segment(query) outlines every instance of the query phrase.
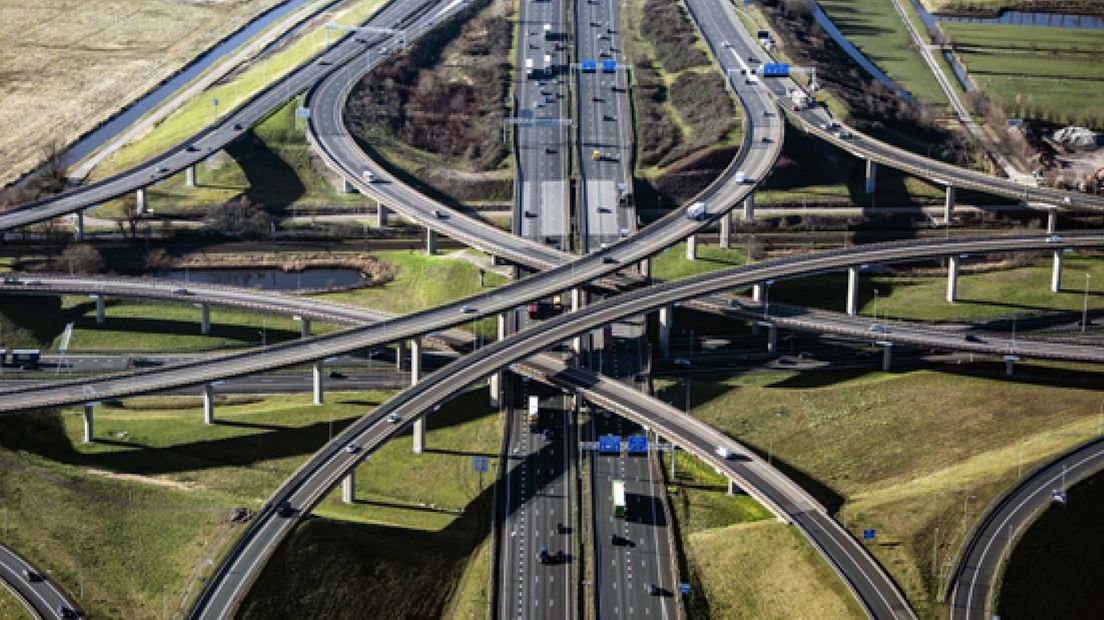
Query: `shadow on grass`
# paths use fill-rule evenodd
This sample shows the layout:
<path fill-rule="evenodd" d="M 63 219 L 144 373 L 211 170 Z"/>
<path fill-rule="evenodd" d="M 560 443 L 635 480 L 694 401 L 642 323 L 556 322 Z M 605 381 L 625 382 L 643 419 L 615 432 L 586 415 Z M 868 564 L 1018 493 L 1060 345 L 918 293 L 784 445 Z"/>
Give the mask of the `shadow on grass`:
<path fill-rule="evenodd" d="M 270 206 L 284 206 L 294 203 L 306 193 L 306 189 L 294 168 L 285 161 L 250 129 L 241 138 L 230 143 L 224 150 L 240 165 L 249 185 L 244 194 L 252 203 Z"/>

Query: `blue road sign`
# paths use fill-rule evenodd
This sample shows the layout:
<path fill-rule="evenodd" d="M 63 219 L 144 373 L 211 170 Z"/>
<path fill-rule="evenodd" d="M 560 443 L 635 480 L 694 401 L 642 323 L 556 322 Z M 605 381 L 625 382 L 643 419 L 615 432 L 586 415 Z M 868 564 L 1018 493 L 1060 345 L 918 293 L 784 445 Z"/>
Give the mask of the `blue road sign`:
<path fill-rule="evenodd" d="M 597 64 L 595 60 L 584 60 L 581 64 L 582 71 L 585 73 L 592 73 L 596 72 L 597 68 Z"/>
<path fill-rule="evenodd" d="M 631 455 L 646 455 L 648 452 L 648 441 L 646 436 L 639 435 L 629 436 L 627 443 L 627 452 Z"/>
<path fill-rule="evenodd" d="M 767 63 L 762 66 L 762 75 L 765 77 L 784 77 L 789 75 L 789 65 L 785 63 Z"/>
<path fill-rule="evenodd" d="M 868 542 L 874 540 L 876 536 L 876 529 L 863 529 L 863 539 Z"/>
<path fill-rule="evenodd" d="M 620 454 L 621 448 L 621 437 L 617 435 L 603 435 L 598 437 L 598 450 L 599 454 Z"/>
<path fill-rule="evenodd" d="M 489 468 L 489 458 L 485 456 L 472 456 L 472 466 L 473 472 L 482 473 L 487 472 Z"/>
<path fill-rule="evenodd" d="M 680 584 L 680 593 L 684 595 L 686 595 L 690 593 L 690 585 L 687 583 L 684 583 Z"/>
<path fill-rule="evenodd" d="M 616 72 L 617 65 L 615 60 L 608 59 L 602 61 L 602 71 L 605 73 L 612 73 Z"/>

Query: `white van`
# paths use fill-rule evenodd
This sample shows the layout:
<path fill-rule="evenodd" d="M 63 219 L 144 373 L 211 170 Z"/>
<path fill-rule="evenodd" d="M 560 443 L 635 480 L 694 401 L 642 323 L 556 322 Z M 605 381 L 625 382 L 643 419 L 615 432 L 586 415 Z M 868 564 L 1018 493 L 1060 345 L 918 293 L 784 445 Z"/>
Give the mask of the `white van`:
<path fill-rule="evenodd" d="M 369 170 L 365 169 L 363 172 L 364 179 L 369 183 L 376 183 L 376 176 Z"/>

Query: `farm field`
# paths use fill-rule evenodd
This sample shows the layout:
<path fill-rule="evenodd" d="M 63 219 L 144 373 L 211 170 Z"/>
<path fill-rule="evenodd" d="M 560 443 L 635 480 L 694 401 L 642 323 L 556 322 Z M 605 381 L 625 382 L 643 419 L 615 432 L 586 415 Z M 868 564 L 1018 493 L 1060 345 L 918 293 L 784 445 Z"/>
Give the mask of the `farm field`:
<path fill-rule="evenodd" d="M 1081 124 L 1097 128 L 1104 127 L 1104 106 L 1099 96 L 1104 88 L 1104 67 L 1100 61 L 1104 51 L 1104 31 L 1027 26 L 942 22 L 941 26 L 977 86 L 1001 102 L 1010 115 L 1062 124 Z"/>
<path fill-rule="evenodd" d="M 51 142 L 67 143 L 93 128 L 133 100 L 178 71 L 182 66 L 281 0 L 225 0 L 217 2 L 166 2 L 159 0 L 96 0 L 89 2 L 0 0 L 0 66 L 4 67 L 5 88 L 0 100 L 0 182 L 5 185 L 35 165 Z"/>

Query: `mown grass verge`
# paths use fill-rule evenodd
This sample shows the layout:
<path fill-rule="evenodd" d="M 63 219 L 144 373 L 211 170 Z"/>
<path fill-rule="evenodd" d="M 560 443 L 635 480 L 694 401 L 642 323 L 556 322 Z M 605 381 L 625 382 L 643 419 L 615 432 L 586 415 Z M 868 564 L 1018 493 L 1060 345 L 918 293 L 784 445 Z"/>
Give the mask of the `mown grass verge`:
<path fill-rule="evenodd" d="M 761 452 L 772 452 L 775 465 L 802 484 L 857 536 L 866 528 L 876 528 L 879 537 L 870 549 L 904 590 L 922 617 L 938 617 L 946 612 L 933 598 L 966 528 L 996 494 L 1016 479 L 1021 456 L 1025 469 L 1099 432 L 1099 374 L 1092 368 L 1041 364 L 1018 368 L 1015 380 L 1004 380 L 999 364 L 979 364 L 887 375 L 865 369 L 800 372 L 769 372 L 723 377 L 718 381 L 690 381 L 692 414 Z M 660 397 L 680 407 L 687 397 L 681 384 L 661 384 Z"/>

